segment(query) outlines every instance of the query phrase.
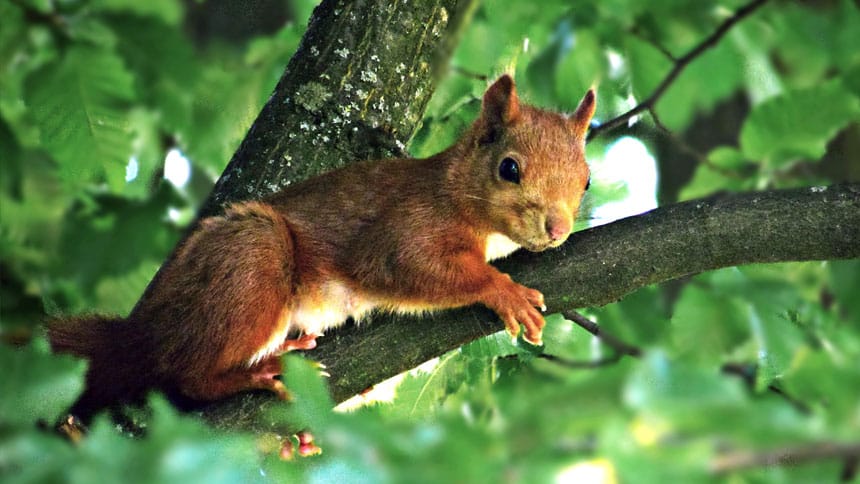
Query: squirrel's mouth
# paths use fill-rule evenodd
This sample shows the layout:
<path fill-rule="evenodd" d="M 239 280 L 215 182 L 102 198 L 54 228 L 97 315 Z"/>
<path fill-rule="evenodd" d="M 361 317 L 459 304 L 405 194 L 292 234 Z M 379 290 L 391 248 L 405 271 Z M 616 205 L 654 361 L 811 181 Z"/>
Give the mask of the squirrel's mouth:
<path fill-rule="evenodd" d="M 550 242 L 542 242 L 534 243 L 536 242 L 531 242 L 523 245 L 526 249 L 532 252 L 541 252 L 548 249 L 553 247 L 553 244 Z"/>
<path fill-rule="evenodd" d="M 560 246 L 567 241 L 568 236 L 557 240 L 552 240 L 530 241 L 528 243 L 522 244 L 523 247 L 532 252 L 540 252 L 544 251 L 548 249 L 556 248 Z"/>

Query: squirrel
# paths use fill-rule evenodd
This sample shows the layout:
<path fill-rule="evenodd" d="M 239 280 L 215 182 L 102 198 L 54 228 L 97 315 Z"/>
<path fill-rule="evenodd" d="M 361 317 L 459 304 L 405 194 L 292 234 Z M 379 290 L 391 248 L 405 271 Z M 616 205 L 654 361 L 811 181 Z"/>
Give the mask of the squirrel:
<path fill-rule="evenodd" d="M 234 203 L 221 215 L 202 219 L 162 268 L 159 277 L 125 319 L 91 316 L 49 322 L 47 335 L 53 350 L 89 359 L 85 390 L 70 411 L 85 420 L 101 409 L 142 400 L 151 389 L 192 401 L 212 401 L 247 390 L 264 389 L 286 398 L 279 355 L 289 350 L 314 348 L 318 337 L 352 317 L 356 321 L 374 309 L 410 313 L 482 303 L 497 313 L 509 334 L 516 338 L 523 324 L 525 340 L 540 345 L 545 307 L 542 293 L 518 284 L 488 263 L 521 247 L 535 252 L 559 246 L 568 238 L 590 178 L 584 156 L 585 136 L 596 105 L 594 90 L 589 90 L 570 117 L 520 103 L 512 77 L 503 74 L 484 92 L 480 115 L 453 146 L 429 158 L 358 162 L 293 185 L 260 201 Z"/>

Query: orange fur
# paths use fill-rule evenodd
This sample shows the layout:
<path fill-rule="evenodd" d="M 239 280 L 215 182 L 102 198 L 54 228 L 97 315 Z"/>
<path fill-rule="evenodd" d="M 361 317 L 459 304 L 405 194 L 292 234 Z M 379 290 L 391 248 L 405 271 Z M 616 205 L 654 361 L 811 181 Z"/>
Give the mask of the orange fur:
<path fill-rule="evenodd" d="M 594 94 L 590 91 L 571 118 L 520 104 L 512 79 L 504 75 L 485 92 L 481 116 L 453 147 L 428 159 L 398 159 L 357 163 L 292 186 L 262 201 L 233 204 L 224 215 L 204 219 L 166 264 L 155 282 L 126 320 L 99 321 L 87 328 L 86 321 L 52 323 L 50 333 L 55 349 L 91 358 L 87 390 L 76 408 L 84 414 L 142 393 L 126 383 L 149 371 L 139 386 L 157 388 L 195 400 L 210 400 L 255 387 L 284 394 L 283 385 L 274 377 L 281 371 L 278 354 L 294 348 L 313 348 L 315 336 L 351 317 L 358 319 L 373 309 L 410 312 L 482 303 L 495 311 L 513 336 L 524 326 L 526 339 L 539 343 L 544 320 L 537 308 L 543 305 L 542 293 L 519 285 L 487 263 L 488 259 L 503 256 L 520 246 L 535 252 L 560 245 L 568 236 L 589 176 L 584 157 L 584 136 L 594 110 Z M 518 162 L 518 183 L 503 178 L 498 165 L 507 157 Z M 119 389 L 108 391 L 98 387 L 113 385 Z M 114 344 L 127 350 L 107 349 Z"/>

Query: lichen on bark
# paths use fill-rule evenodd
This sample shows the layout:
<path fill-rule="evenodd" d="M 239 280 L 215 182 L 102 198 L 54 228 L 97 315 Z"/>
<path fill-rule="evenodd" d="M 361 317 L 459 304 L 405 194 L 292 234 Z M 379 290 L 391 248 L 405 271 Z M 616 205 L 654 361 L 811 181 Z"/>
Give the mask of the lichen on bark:
<path fill-rule="evenodd" d="M 261 198 L 295 182 L 358 160 L 383 158 L 402 155 L 409 140 L 417 128 L 440 74 L 446 66 L 461 29 L 470 16 L 475 4 L 475 0 L 435 0 L 416 2 L 377 0 L 332 0 L 324 2 L 315 9 L 304 37 L 274 91 L 217 183 L 200 215 L 216 214 L 228 202 Z"/>

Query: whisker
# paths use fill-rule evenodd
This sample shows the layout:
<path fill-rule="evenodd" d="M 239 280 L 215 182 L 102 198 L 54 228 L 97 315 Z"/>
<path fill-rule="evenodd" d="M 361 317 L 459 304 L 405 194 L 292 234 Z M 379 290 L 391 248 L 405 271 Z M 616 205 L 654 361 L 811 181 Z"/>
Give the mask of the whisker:
<path fill-rule="evenodd" d="M 491 200 L 481 197 L 469 194 L 464 195 L 468 198 L 479 200 L 487 203 L 491 205 L 494 205 L 499 206 L 499 204 L 494 202 Z"/>

